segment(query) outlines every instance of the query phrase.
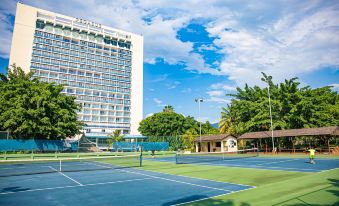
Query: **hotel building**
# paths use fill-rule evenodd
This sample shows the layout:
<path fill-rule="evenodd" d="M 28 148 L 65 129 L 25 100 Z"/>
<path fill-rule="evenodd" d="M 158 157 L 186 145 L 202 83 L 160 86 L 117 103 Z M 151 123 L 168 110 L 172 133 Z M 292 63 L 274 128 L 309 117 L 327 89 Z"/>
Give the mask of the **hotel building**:
<path fill-rule="evenodd" d="M 18 3 L 16 13 L 10 56 L 10 66 L 14 63 L 22 68 L 25 72 L 34 71 L 34 75 L 44 81 L 65 85 L 63 93 L 76 97 L 76 102 L 82 105 L 82 110 L 78 112 L 78 118 L 85 123 L 85 134 L 101 145 L 105 144 L 107 135 L 118 129 L 124 134 L 138 134 L 137 130 L 143 114 L 143 37 L 139 35 L 106 26 L 86 20 L 63 15 Z"/>

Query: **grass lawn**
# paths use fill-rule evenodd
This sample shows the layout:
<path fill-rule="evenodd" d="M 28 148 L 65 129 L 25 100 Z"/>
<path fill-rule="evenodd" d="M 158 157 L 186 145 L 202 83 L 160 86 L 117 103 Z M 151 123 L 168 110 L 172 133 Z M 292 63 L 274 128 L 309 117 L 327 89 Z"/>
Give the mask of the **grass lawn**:
<path fill-rule="evenodd" d="M 246 168 L 224 167 L 214 166 L 192 165 L 178 165 L 170 163 L 150 161 L 144 160 L 143 169 L 172 174 L 201 178 L 247 185 L 256 186 L 256 188 L 245 191 L 217 197 L 203 201 L 192 203 L 188 205 L 237 205 L 241 206 L 258 205 L 292 205 L 296 206 L 307 205 L 339 205 L 339 169 L 332 170 L 318 173 L 310 173 L 266 170 L 250 169 Z"/>

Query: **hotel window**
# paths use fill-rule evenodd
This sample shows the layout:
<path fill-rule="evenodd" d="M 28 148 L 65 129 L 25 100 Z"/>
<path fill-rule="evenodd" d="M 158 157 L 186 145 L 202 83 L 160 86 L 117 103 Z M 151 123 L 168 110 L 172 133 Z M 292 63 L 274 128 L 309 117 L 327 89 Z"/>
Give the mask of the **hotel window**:
<path fill-rule="evenodd" d="M 48 22 L 44 28 L 45 31 L 49 32 L 53 32 L 53 26 L 50 24 Z"/>
<path fill-rule="evenodd" d="M 69 69 L 69 73 L 72 74 L 76 74 L 76 70 Z"/>
<path fill-rule="evenodd" d="M 92 91 L 90 90 L 85 90 L 85 94 L 88 95 L 92 95 Z"/>
<path fill-rule="evenodd" d="M 62 34 L 62 28 L 59 26 L 58 26 L 54 28 L 56 34 Z"/>
<path fill-rule="evenodd" d="M 87 40 L 87 34 L 85 32 L 81 32 L 80 37 L 85 40 Z"/>
<path fill-rule="evenodd" d="M 98 43 L 102 43 L 103 41 L 103 37 L 100 35 L 96 37 L 96 39 Z"/>
<path fill-rule="evenodd" d="M 88 37 L 90 41 L 95 41 L 95 34 L 91 33 Z"/>
<path fill-rule="evenodd" d="M 69 88 L 68 87 L 66 91 L 68 92 L 66 93 L 73 93 L 74 92 L 73 89 Z"/>
<path fill-rule="evenodd" d="M 45 24 L 44 23 L 44 22 L 38 20 L 36 23 L 36 28 L 40 29 L 44 29 Z"/>
<path fill-rule="evenodd" d="M 72 35 L 71 34 L 71 29 L 67 27 L 66 26 L 63 30 L 63 35 L 68 36 Z"/>
<path fill-rule="evenodd" d="M 79 36 L 79 32 L 77 30 L 73 30 L 72 32 L 72 36 L 75 38 L 78 38 Z"/>
<path fill-rule="evenodd" d="M 91 110 L 85 109 L 84 112 L 86 114 L 91 114 Z"/>

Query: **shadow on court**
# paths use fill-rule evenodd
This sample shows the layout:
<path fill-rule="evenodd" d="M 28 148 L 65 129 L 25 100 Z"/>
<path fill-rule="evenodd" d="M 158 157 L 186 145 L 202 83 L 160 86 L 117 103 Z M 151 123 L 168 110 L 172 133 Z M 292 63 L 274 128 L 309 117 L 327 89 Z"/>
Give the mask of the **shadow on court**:
<path fill-rule="evenodd" d="M 201 206 L 209 205 L 218 206 L 250 206 L 251 204 L 243 202 L 242 202 L 239 204 L 235 204 L 233 200 L 228 200 L 212 199 L 208 199 L 208 200 L 195 203 L 194 204 L 194 205 Z M 164 206 L 168 206 L 175 205 L 179 203 L 185 202 L 189 202 L 193 199 L 198 198 L 200 199 L 207 198 L 206 196 L 198 196 L 200 197 L 190 196 L 192 197 L 188 197 L 180 199 L 179 199 L 175 201 L 169 202 L 162 205 Z"/>
<path fill-rule="evenodd" d="M 337 197 L 338 197 L 338 206 L 339 204 L 339 180 L 335 179 L 328 179 L 334 187 L 334 189 L 328 190 L 327 191 L 331 193 Z"/>
<path fill-rule="evenodd" d="M 7 187 L 2 189 L 1 188 L 0 193 L 7 192 L 17 192 L 30 190 L 30 188 L 15 187 Z"/>

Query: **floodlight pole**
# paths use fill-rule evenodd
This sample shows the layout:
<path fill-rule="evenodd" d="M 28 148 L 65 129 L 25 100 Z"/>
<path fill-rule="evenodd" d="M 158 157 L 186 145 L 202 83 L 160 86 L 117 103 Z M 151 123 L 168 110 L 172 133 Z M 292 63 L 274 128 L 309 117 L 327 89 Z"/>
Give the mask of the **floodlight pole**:
<path fill-rule="evenodd" d="M 198 102 L 199 112 L 199 117 L 200 121 L 199 119 L 200 127 L 200 139 L 199 137 L 200 148 L 202 148 L 201 141 L 202 128 L 201 119 L 200 120 L 201 116 L 201 107 L 200 103 L 204 101 L 203 100 L 202 98 L 198 98 L 194 100 L 196 101 L 194 102 Z"/>
<path fill-rule="evenodd" d="M 270 117 L 271 131 L 272 145 L 273 149 L 272 147 L 273 152 L 275 152 L 274 137 L 273 125 L 272 114 L 271 100 L 270 97 L 270 86 L 268 82 L 268 89 L 267 87 L 268 91 L 269 105 Z"/>

